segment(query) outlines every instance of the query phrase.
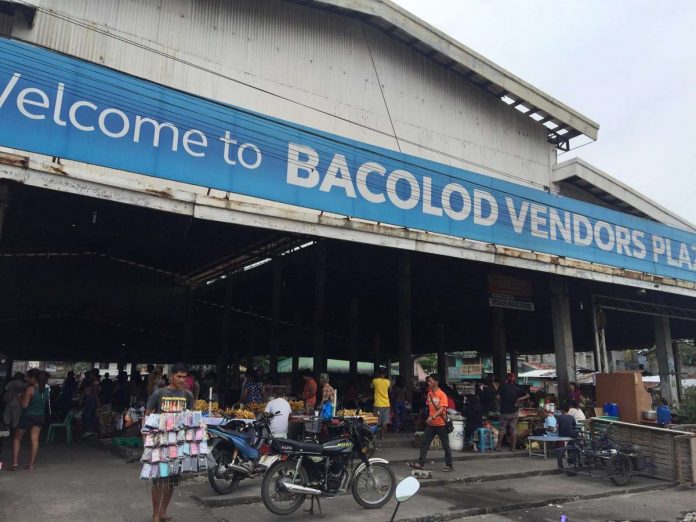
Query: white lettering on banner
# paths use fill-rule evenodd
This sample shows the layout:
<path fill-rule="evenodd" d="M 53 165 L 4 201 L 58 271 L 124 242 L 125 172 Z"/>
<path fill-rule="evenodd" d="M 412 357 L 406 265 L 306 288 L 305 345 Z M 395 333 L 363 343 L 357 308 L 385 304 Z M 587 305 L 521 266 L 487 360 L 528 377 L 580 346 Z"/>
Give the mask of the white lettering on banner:
<path fill-rule="evenodd" d="M 52 148 L 31 140 L 33 128 L 59 152 L 66 150 L 80 161 L 94 161 L 94 145 L 103 148 L 105 166 L 190 182 L 218 184 L 240 193 L 323 210 L 343 212 L 379 221 L 384 214 L 384 222 L 560 255 L 670 276 L 681 271 L 696 271 L 696 242 L 688 232 L 672 230 L 661 224 L 638 221 L 632 228 L 632 217 L 561 198 L 557 201 L 551 195 L 526 189 L 518 190 L 499 181 L 492 181 L 474 173 L 455 169 L 438 172 L 432 162 L 389 153 L 365 143 L 362 149 L 336 139 L 325 139 L 319 130 L 308 139 L 312 146 L 302 143 L 304 131 L 287 123 L 275 134 L 272 118 L 263 120 L 269 134 L 260 136 L 254 126 L 236 125 L 219 136 L 174 124 L 161 117 L 135 114 L 121 108 L 101 105 L 75 95 L 82 85 L 70 87 L 59 74 L 53 87 L 43 82 L 38 87 L 18 71 L 9 75 L 0 72 L 0 123 L 0 133 L 8 144 L 13 141 L 12 131 L 19 125 L 20 144 L 29 143 L 37 153 Z M 140 148 L 131 150 L 159 155 L 146 157 L 145 166 L 119 162 L 103 139 L 128 140 Z M 265 143 L 272 143 L 271 167 L 259 170 L 259 177 L 240 178 L 238 185 L 231 184 L 226 165 L 251 171 L 263 165 Z M 156 169 L 177 169 L 181 160 L 201 161 L 200 178 L 179 171 L 176 178 L 169 178 Z M 277 151 L 287 146 L 287 158 L 278 158 Z M 371 205 L 385 205 L 370 215 Z M 72 129 L 93 134 L 88 137 L 74 133 Z M 185 164 L 190 171 L 199 172 L 189 162 Z M 295 189 L 291 197 L 286 194 L 289 187 Z M 245 117 L 253 120 L 256 116 L 248 112 Z M 10 45 L 0 38 L 0 47 Z M 217 160 L 223 169 L 210 164 Z M 589 256 L 582 249 L 594 249 Z"/>
<path fill-rule="evenodd" d="M 443 212 L 442 208 L 437 207 L 432 204 L 432 178 L 425 176 L 423 179 L 423 211 L 424 213 L 436 216 L 442 216 Z"/>
<path fill-rule="evenodd" d="M 59 82 L 57 92 L 53 118 L 55 123 L 60 126 L 66 126 L 67 122 L 61 118 L 64 90 L 64 84 Z"/>
<path fill-rule="evenodd" d="M 171 123 L 161 123 L 151 118 L 148 118 L 136 115 L 134 127 L 134 142 L 140 143 L 142 125 L 146 123 L 152 126 L 153 132 L 152 146 L 159 147 L 160 141 L 160 136 L 162 129 L 166 129 L 170 130 L 172 139 L 171 144 L 171 151 L 178 151 L 179 129 Z"/>
<path fill-rule="evenodd" d="M 200 131 L 195 129 L 190 129 L 183 135 L 182 144 L 185 151 L 190 155 L 194 157 L 205 157 L 205 152 L 201 151 L 195 151 L 191 149 L 191 146 L 196 146 L 206 148 L 208 144 L 206 135 Z"/>
<path fill-rule="evenodd" d="M 403 170 L 395 170 L 387 176 L 386 190 L 387 188 L 387 196 L 396 207 L 406 210 L 412 209 L 418 205 L 420 197 L 420 188 L 416 179 L 410 172 Z M 397 185 L 400 180 L 405 180 L 409 186 L 409 197 L 402 200 L 397 191 Z"/>
<path fill-rule="evenodd" d="M 471 211 L 471 199 L 466 189 L 460 185 L 455 183 L 449 183 L 444 188 L 442 194 L 442 206 L 444 211 L 451 219 L 458 220 L 465 220 L 469 215 Z M 460 195 L 463 201 L 461 210 L 456 210 L 452 208 L 451 197 L 455 193 Z"/>
<path fill-rule="evenodd" d="M 506 201 L 508 210 L 511 220 L 513 227 L 513 229 L 516 233 L 521 234 L 524 228 L 524 223 L 525 223 L 527 214 L 529 210 L 530 204 L 528 201 L 524 201 L 521 206 L 519 213 L 520 214 L 516 213 L 513 199 L 510 197 L 506 197 Z"/>
<path fill-rule="evenodd" d="M 14 73 L 13 75 L 3 90 L 2 94 L 0 96 L 0 109 L 2 108 L 5 102 L 14 89 L 14 88 L 21 77 L 20 73 Z"/>
<path fill-rule="evenodd" d="M 312 148 L 289 142 L 288 147 L 287 174 L 287 182 L 293 185 L 308 188 L 313 188 L 320 182 L 320 176 L 317 167 L 319 163 L 319 154 Z M 300 172 L 305 172 L 304 176 L 300 175 Z M 226 132 L 226 138 L 230 134 Z"/>
<path fill-rule="evenodd" d="M 493 195 L 488 192 L 476 189 L 474 191 L 474 201 L 473 205 L 474 215 L 474 223 L 483 226 L 492 226 L 498 221 L 498 206 L 497 201 Z M 485 200 L 489 206 L 489 212 L 488 216 L 483 216 L 483 208 L 482 204 Z"/>
<path fill-rule="evenodd" d="M 79 101 L 74 103 L 71 107 L 69 111 L 69 120 L 73 126 L 79 130 L 87 132 L 96 131 L 94 126 L 83 125 L 78 122 L 76 116 L 78 108 L 85 107 L 92 109 L 93 111 L 97 111 L 97 106 L 91 102 L 83 101 Z"/>
<path fill-rule="evenodd" d="M 531 215 L 530 219 L 531 225 L 531 234 L 536 237 L 544 238 L 544 239 L 548 238 L 548 233 L 539 227 L 545 227 L 547 223 L 545 215 L 547 211 L 546 207 L 533 202 L 531 205 Z"/>
<path fill-rule="evenodd" d="M 368 176 L 373 173 L 382 176 L 386 175 L 386 169 L 377 163 L 371 162 L 367 162 L 360 166 L 358 169 L 356 177 L 356 184 L 358 188 L 358 191 L 363 198 L 369 202 L 378 204 L 386 201 L 385 196 L 380 193 L 372 192 L 368 187 Z"/>
<path fill-rule="evenodd" d="M 335 154 L 320 185 L 319 190 L 325 192 L 329 192 L 334 187 L 341 187 L 345 192 L 346 196 L 353 198 L 357 198 L 349 169 L 344 155 L 340 154 Z"/>
<path fill-rule="evenodd" d="M 26 117 L 31 119 L 40 120 L 45 119 L 45 114 L 40 114 L 30 113 L 26 107 L 28 105 L 43 108 L 50 108 L 50 103 L 47 94 L 40 89 L 34 88 L 25 88 L 17 95 L 17 106 L 19 111 Z M 28 99 L 28 95 L 36 94 L 40 96 L 40 101 Z"/>

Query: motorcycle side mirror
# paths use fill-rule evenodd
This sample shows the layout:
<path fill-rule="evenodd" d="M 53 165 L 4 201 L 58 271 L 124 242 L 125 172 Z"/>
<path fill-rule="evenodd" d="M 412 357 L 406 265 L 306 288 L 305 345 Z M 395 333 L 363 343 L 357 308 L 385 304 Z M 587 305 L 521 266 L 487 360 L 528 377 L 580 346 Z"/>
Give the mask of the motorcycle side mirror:
<path fill-rule="evenodd" d="M 401 503 L 405 502 L 414 496 L 420 488 L 420 482 L 415 477 L 411 476 L 400 481 L 396 488 L 395 496 L 396 498 L 397 504 L 389 522 L 393 522 L 397 512 Z"/>

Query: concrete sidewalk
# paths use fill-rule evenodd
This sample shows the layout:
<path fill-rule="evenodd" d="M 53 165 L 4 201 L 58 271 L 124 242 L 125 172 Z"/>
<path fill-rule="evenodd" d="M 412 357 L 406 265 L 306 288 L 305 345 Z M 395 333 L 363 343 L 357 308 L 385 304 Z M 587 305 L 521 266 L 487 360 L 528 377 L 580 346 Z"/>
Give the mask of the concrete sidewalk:
<path fill-rule="evenodd" d="M 433 479 L 421 479 L 422 487 L 430 487 L 443 484 L 490 481 L 508 478 L 522 478 L 540 475 L 557 474 L 556 460 L 528 459 L 525 453 L 524 458 L 508 458 L 519 454 L 506 453 L 489 454 L 489 458 L 482 458 L 476 455 L 459 455 L 455 461 L 454 472 L 443 473 L 444 457 L 428 459 L 425 469 L 433 472 Z M 260 489 L 261 479 L 242 481 L 236 491 L 227 495 L 216 495 L 207 483 L 187 487 L 192 497 L 208 507 L 231 506 L 261 502 Z M 398 481 L 410 475 L 412 470 L 407 465 L 405 460 L 391 457 L 399 457 L 398 452 L 393 449 L 380 451 L 375 455 L 389 460 Z"/>

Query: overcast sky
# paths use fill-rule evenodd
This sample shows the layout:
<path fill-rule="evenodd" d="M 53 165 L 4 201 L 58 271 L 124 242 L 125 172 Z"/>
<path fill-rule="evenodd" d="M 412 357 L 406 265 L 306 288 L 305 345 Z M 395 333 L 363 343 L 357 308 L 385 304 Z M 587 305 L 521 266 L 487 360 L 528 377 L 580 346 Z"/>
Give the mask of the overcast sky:
<path fill-rule="evenodd" d="M 579 156 L 685 218 L 696 224 L 696 0 L 413 0 L 394 0 L 400 5 L 474 50 L 600 124 L 598 141 L 560 156 L 558 162 Z M 588 139 L 580 137 L 573 141 L 575 147 Z"/>

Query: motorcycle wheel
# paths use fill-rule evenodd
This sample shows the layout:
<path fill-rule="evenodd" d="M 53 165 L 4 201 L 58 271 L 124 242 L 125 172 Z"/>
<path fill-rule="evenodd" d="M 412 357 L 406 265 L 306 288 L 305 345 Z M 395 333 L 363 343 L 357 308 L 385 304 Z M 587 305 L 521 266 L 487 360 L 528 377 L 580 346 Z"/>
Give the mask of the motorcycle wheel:
<path fill-rule="evenodd" d="M 575 469 L 579 464 L 578 460 L 579 458 L 579 452 L 574 449 L 566 449 L 558 453 L 557 458 L 557 466 L 559 470 L 563 472 L 568 476 L 572 477 L 577 475 Z"/>
<path fill-rule="evenodd" d="M 238 486 L 241 478 L 233 474 L 231 478 L 227 479 L 222 477 L 217 477 L 216 474 L 220 465 L 226 465 L 232 462 L 232 457 L 230 451 L 225 449 L 218 449 L 213 454 L 216 464 L 216 465 L 208 470 L 208 480 L 211 487 L 216 493 L 221 495 L 228 494 L 235 490 Z"/>
<path fill-rule="evenodd" d="M 396 479 L 393 471 L 388 465 L 381 463 L 375 463 L 371 465 L 372 474 L 366 467 L 357 475 L 353 479 L 352 490 L 352 494 L 357 503 L 367 509 L 375 509 L 380 508 L 386 504 L 390 500 L 396 489 Z"/>
<path fill-rule="evenodd" d="M 278 484 L 282 482 L 292 483 L 305 486 L 308 482 L 308 477 L 306 472 L 302 466 L 299 470 L 299 476 L 296 476 L 296 464 L 291 461 L 277 462 L 266 472 L 263 479 L 261 489 L 262 499 L 264 504 L 268 510 L 277 515 L 288 515 L 296 511 L 300 508 L 306 499 L 306 495 L 283 492 L 278 490 Z"/>
<path fill-rule="evenodd" d="M 610 475 L 610 479 L 616 486 L 623 486 L 630 482 L 632 475 L 632 463 L 630 457 L 621 453 L 617 453 L 612 456 L 607 464 L 608 471 Z"/>

